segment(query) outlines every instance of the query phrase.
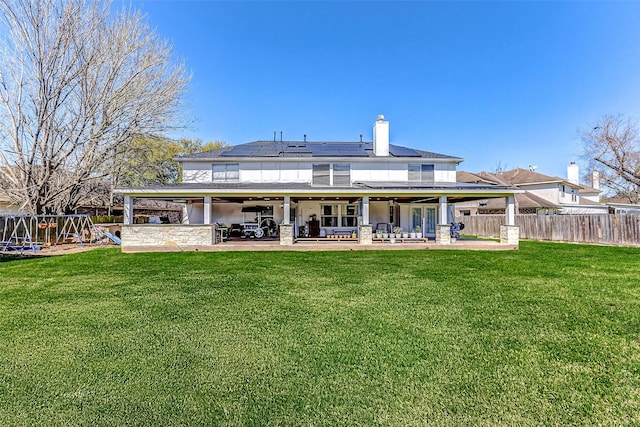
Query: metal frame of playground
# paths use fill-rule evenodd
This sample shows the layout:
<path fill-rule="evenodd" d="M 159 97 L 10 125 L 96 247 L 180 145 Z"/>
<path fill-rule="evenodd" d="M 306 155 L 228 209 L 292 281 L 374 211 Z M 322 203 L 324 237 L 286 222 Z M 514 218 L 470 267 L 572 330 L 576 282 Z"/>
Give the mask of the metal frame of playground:
<path fill-rule="evenodd" d="M 120 245 L 120 239 L 114 236 L 105 229 L 99 225 L 94 225 L 89 215 L 72 214 L 74 215 L 20 215 L 0 216 L 0 253 L 12 251 L 17 252 L 31 251 L 35 253 L 43 248 L 65 244 L 76 244 L 83 247 L 87 244 L 105 243 L 109 240 Z"/>

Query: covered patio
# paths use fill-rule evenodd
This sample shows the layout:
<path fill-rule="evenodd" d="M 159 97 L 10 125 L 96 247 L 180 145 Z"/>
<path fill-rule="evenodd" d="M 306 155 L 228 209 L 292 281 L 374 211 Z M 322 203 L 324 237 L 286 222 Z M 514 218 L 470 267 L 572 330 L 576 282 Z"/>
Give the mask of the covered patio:
<path fill-rule="evenodd" d="M 131 250 L 172 247 L 207 250 L 257 250 L 263 247 L 281 246 L 285 249 L 304 250 L 305 245 L 330 245 L 333 250 L 340 246 L 378 249 L 382 247 L 404 248 L 462 246 L 464 242 L 451 240 L 450 230 L 455 202 L 492 198 L 503 198 L 507 206 L 499 244 L 506 245 L 505 249 L 518 245 L 518 230 L 515 224 L 515 205 L 514 194 L 521 191 L 513 188 L 459 183 L 455 185 L 432 186 L 369 185 L 361 183 L 347 187 L 318 188 L 310 185 L 289 183 L 268 185 L 233 184 L 178 184 L 169 186 L 124 189 L 124 202 L 123 251 Z M 133 199 L 149 199 L 170 200 L 183 206 L 182 222 L 178 224 L 133 224 Z M 395 240 L 381 233 L 394 233 L 394 229 L 407 234 Z M 473 242 L 472 247 L 484 246 Z M 235 235 L 230 231 L 240 229 Z"/>

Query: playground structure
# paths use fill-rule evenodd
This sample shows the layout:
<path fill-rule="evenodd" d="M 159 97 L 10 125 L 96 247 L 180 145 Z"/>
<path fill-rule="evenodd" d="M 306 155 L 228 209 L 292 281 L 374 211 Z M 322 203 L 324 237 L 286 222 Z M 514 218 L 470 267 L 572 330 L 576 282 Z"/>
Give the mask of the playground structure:
<path fill-rule="evenodd" d="M 64 244 L 78 244 L 84 248 L 84 244 L 106 243 L 106 239 L 111 239 L 114 243 L 119 244 L 118 239 L 100 227 L 93 224 L 89 215 L 20 215 L 0 217 L 0 252 L 17 251 L 21 253 L 25 251 L 31 251 L 35 253 L 45 247 L 56 246 Z"/>

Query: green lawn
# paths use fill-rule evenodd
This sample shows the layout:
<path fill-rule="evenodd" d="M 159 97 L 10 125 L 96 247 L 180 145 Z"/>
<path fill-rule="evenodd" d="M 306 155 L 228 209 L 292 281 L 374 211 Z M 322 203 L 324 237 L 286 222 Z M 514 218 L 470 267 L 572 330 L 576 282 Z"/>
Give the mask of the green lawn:
<path fill-rule="evenodd" d="M 396 251 L 121 254 L 118 249 L 100 249 L 80 254 L 36 259 L 0 259 L 0 425 L 290 425 L 321 426 L 395 425 L 640 425 L 640 249 L 523 242 L 519 251 L 493 252 L 420 250 Z"/>

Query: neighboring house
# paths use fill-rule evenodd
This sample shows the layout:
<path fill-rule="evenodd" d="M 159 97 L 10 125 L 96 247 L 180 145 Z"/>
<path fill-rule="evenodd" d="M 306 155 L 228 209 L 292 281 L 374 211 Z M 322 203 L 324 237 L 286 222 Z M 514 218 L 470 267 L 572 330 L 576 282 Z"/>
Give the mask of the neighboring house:
<path fill-rule="evenodd" d="M 499 173 L 482 172 L 475 174 L 464 172 L 458 172 L 458 180 L 462 182 L 476 182 L 493 183 L 497 185 L 507 185 L 516 187 L 525 191 L 515 195 L 517 214 L 551 215 L 556 214 L 608 214 L 608 207 L 598 202 L 600 190 L 579 184 L 578 177 L 578 166 L 572 162 L 568 167 L 568 179 L 545 175 L 531 170 L 519 168 Z M 456 215 L 461 216 L 483 214 L 499 214 L 505 212 L 505 205 L 502 199 L 489 199 L 456 204 Z"/>
<path fill-rule="evenodd" d="M 19 215 L 24 213 L 23 207 L 13 201 L 7 193 L 3 188 L 4 184 L 0 181 L 0 216 Z M 4 172 L 4 170 L 0 171 L 0 172 Z"/>
<path fill-rule="evenodd" d="M 640 214 L 640 204 L 635 204 L 630 201 L 628 197 L 618 196 L 613 196 L 615 197 L 610 197 L 602 201 L 609 207 L 609 213 L 616 214 Z"/>
<path fill-rule="evenodd" d="M 152 245 L 172 243 L 190 245 L 212 244 L 212 224 L 236 224 L 269 235 L 278 236 L 282 244 L 294 244 L 297 238 L 317 234 L 319 238 L 340 234 L 356 235 L 359 243 L 369 244 L 376 230 L 399 226 L 408 232 L 420 226 L 424 234 L 442 243 L 449 243 L 449 224 L 453 219 L 453 204 L 471 200 L 501 198 L 507 208 L 505 224 L 513 230 L 515 206 L 514 194 L 521 192 L 510 185 L 491 183 L 458 183 L 456 177 L 456 168 L 462 158 L 390 144 L 389 123 L 380 115 L 373 127 L 373 141 L 328 141 L 295 141 L 261 140 L 178 158 L 183 170 L 183 182 L 178 184 L 119 189 L 125 195 L 125 226 L 123 230 L 123 245 Z M 154 229 L 132 224 L 134 199 L 161 199 L 183 204 L 183 224 Z"/>
<path fill-rule="evenodd" d="M 0 216 L 19 215 L 23 213 L 22 207 L 14 202 L 9 196 L 5 190 L 6 183 L 3 182 L 3 174 L 11 171 L 0 166 Z"/>
<path fill-rule="evenodd" d="M 14 203 L 0 190 L 0 216 L 15 215 L 19 215 L 24 213 L 20 206 L 19 206 Z"/>

